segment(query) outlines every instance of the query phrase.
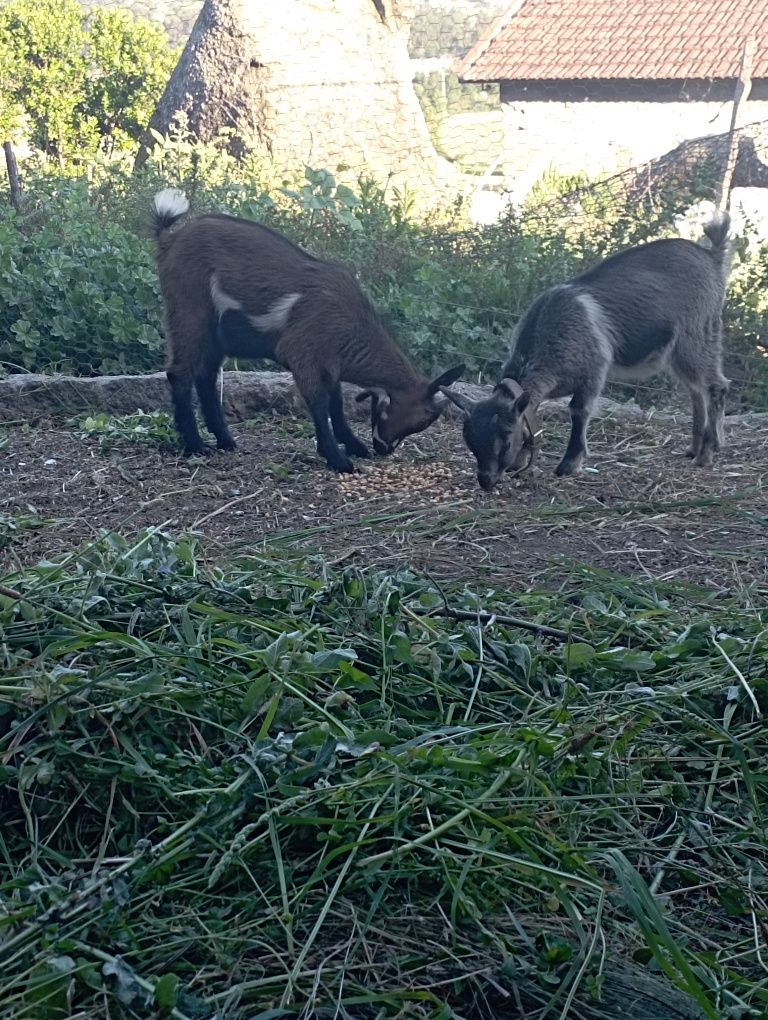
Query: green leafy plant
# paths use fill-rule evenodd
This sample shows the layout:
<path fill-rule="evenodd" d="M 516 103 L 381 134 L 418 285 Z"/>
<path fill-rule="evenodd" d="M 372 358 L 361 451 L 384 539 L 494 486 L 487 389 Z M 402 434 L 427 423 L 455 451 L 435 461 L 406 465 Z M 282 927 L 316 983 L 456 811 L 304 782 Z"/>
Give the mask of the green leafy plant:
<path fill-rule="evenodd" d="M 71 160 L 80 160 L 96 153 L 133 145 L 141 136 L 179 54 L 171 48 L 163 29 L 155 23 L 123 11 L 98 10 L 89 16 L 76 0 L 11 0 L 0 7 L 0 122 L 6 138 L 26 132 L 32 145 L 64 167 Z"/>
<path fill-rule="evenodd" d="M 50 524 L 48 520 L 38 513 L 35 509 L 30 507 L 26 511 L 13 513 L 0 512 L 0 548 L 4 548 L 12 544 L 27 531 L 35 531 Z"/>
<path fill-rule="evenodd" d="M 95 11 L 87 21 L 87 50 L 88 68 L 81 107 L 84 117 L 94 124 L 102 151 L 110 152 L 116 148 L 129 148 L 141 138 L 178 58 L 178 51 L 170 47 L 164 31 L 156 22 L 134 16 L 127 10 L 109 10 L 101 8 Z"/>
<path fill-rule="evenodd" d="M 162 363 L 159 287 L 149 243 L 101 214 L 89 200 L 86 182 L 65 180 L 50 184 L 41 191 L 28 189 L 36 223 L 22 231 L 16 217 L 0 218 L 0 359 L 8 368 L 54 369 L 81 374 L 154 370 Z"/>
<path fill-rule="evenodd" d="M 144 412 L 140 410 L 135 413 L 122 416 L 114 416 L 103 412 L 92 415 L 81 416 L 71 421 L 77 433 L 86 438 L 98 438 L 102 449 L 111 448 L 116 443 L 123 442 L 163 447 L 178 447 L 178 439 L 171 416 L 164 411 Z"/>
<path fill-rule="evenodd" d="M 315 170 L 308 166 L 305 169 L 306 184 L 297 189 L 283 188 L 282 193 L 297 202 L 302 209 L 310 214 L 309 227 L 317 226 L 317 220 L 332 219 L 354 231 L 362 230 L 362 224 L 353 211 L 360 205 L 360 199 L 350 187 L 337 182 L 333 174 L 326 170 Z"/>

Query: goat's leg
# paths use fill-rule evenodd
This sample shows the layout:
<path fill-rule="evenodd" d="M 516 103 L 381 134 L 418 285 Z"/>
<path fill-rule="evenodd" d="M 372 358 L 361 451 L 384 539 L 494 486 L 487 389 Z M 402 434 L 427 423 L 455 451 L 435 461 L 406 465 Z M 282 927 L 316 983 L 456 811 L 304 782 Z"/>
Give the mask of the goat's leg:
<path fill-rule="evenodd" d="M 707 408 L 704 394 L 698 389 L 691 386 L 690 391 L 692 403 L 692 437 L 691 444 L 686 452 L 686 456 L 694 460 L 700 456 L 707 424 Z"/>
<path fill-rule="evenodd" d="M 311 387 L 305 386 L 297 379 L 297 385 L 309 409 L 315 428 L 318 452 L 320 456 L 324 457 L 330 469 L 340 472 L 352 473 L 355 469 L 351 460 L 338 446 L 329 421 L 332 387 L 324 383 L 319 382 Z"/>
<path fill-rule="evenodd" d="M 219 393 L 218 380 L 219 371 L 223 362 L 223 356 L 217 352 L 212 352 L 205 360 L 195 379 L 195 384 L 206 425 L 209 430 L 216 438 L 218 450 L 232 450 L 236 449 L 236 443 L 227 426 Z"/>
<path fill-rule="evenodd" d="M 557 476 L 564 476 L 571 475 L 579 471 L 588 452 L 586 436 L 587 428 L 597 395 L 580 390 L 575 392 L 570 402 L 569 408 L 571 416 L 571 431 L 567 448 L 563 458 L 555 471 Z"/>
<path fill-rule="evenodd" d="M 722 373 L 722 324 L 718 315 L 707 322 L 701 332 L 682 331 L 677 337 L 671 364 L 672 372 L 690 389 L 693 406 L 693 433 L 691 445 L 687 452 L 696 466 L 710 467 L 723 441 L 723 422 L 725 397 L 730 383 Z"/>
<path fill-rule="evenodd" d="M 178 305 L 166 295 L 164 325 L 168 346 L 168 355 L 166 375 L 172 398 L 175 425 L 180 436 L 185 454 L 207 454 L 212 451 L 203 441 L 198 430 L 192 400 L 192 389 L 195 378 L 204 364 L 211 340 L 206 306 L 193 303 Z"/>
<path fill-rule="evenodd" d="M 712 465 L 715 453 L 720 449 L 723 443 L 723 426 L 725 399 L 728 389 L 727 382 L 723 377 L 721 381 L 710 383 L 707 389 L 707 419 L 700 451 L 694 460 L 696 466 L 708 467 Z"/>
<path fill-rule="evenodd" d="M 343 444 L 348 455 L 364 458 L 370 457 L 370 452 L 364 443 L 354 434 L 349 425 L 344 414 L 343 397 L 340 384 L 337 383 L 330 393 L 330 416 L 333 432 L 337 441 Z"/>
<path fill-rule="evenodd" d="M 183 450 L 186 455 L 211 453 L 210 449 L 203 441 L 199 433 L 195 417 L 192 401 L 192 390 L 193 380 L 190 372 L 170 366 L 167 371 L 166 375 L 172 398 L 175 426 L 181 438 Z"/>

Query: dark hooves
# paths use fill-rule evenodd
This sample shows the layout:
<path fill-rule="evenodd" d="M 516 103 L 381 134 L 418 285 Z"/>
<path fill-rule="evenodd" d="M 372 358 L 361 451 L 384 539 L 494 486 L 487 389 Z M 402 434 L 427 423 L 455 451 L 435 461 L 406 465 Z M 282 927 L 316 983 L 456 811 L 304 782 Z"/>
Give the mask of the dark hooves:
<path fill-rule="evenodd" d="M 361 441 L 356 441 L 353 443 L 344 443 L 345 450 L 350 457 L 358 457 L 362 459 L 367 459 L 371 457 L 371 454 L 368 448 Z"/>
<path fill-rule="evenodd" d="M 339 473 L 355 473 L 357 469 L 352 461 L 347 458 L 340 458 L 332 462 L 328 461 L 328 468 L 333 471 Z"/>

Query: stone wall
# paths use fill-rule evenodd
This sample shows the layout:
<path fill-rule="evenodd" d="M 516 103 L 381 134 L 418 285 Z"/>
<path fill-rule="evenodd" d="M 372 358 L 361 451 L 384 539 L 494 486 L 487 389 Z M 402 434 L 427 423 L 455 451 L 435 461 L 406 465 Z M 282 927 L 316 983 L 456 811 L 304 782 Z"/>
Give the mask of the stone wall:
<path fill-rule="evenodd" d="M 504 175 L 513 185 L 516 199 L 522 198 L 532 184 L 551 168 L 563 174 L 585 173 L 596 176 L 641 164 L 665 153 L 686 140 L 727 131 L 731 119 L 733 86 L 729 84 L 704 86 L 683 91 L 678 83 L 556 83 L 518 82 L 501 84 L 501 92 L 504 132 Z M 741 123 L 768 119 L 768 83 L 756 83 L 750 101 L 742 107 Z"/>
<path fill-rule="evenodd" d="M 416 60 L 405 72 L 407 79 L 414 77 L 432 138 L 441 154 L 464 170 L 482 171 L 501 151 L 501 116 L 496 88 L 489 89 L 493 95 L 485 95 L 480 86 L 460 86 L 450 67 L 454 59 L 464 54 L 504 7 L 508 0 L 414 0 L 404 41 L 406 51 Z M 173 45 L 185 44 L 202 4 L 202 0 L 80 0 L 84 8 L 123 7 L 163 24 Z M 303 130 L 295 142 L 300 157 L 317 166 L 333 166 L 335 162 L 360 164 L 360 153 L 371 148 L 369 138 L 359 138 L 348 151 L 341 145 L 333 152 L 320 152 L 310 130 Z M 338 113 L 338 127 L 343 129 L 348 102 L 371 104 L 373 100 L 367 90 L 364 74 L 359 96 L 352 99 L 337 87 L 329 107 Z M 274 12 L 280 10 L 288 27 L 289 19 L 280 5 L 259 4 L 256 17 L 271 23 Z M 440 73 L 424 74 L 418 61 L 425 56 L 436 58 Z M 381 105 L 401 104 L 396 91 L 384 83 Z M 339 64 L 337 78 L 352 77 L 348 72 L 357 65 L 353 63 L 347 67 Z M 305 40 L 312 39 L 312 13 L 303 33 Z M 368 50 L 372 66 L 376 65 L 377 46 Z M 294 105 L 294 98 L 286 94 L 282 98 L 285 107 Z M 296 89 L 301 83 L 286 81 L 279 87 Z"/>
<path fill-rule="evenodd" d="M 202 0 L 80 0 L 82 6 L 89 10 L 99 7 L 128 9 L 138 16 L 147 17 L 163 25 L 173 45 L 184 45 L 202 5 Z"/>

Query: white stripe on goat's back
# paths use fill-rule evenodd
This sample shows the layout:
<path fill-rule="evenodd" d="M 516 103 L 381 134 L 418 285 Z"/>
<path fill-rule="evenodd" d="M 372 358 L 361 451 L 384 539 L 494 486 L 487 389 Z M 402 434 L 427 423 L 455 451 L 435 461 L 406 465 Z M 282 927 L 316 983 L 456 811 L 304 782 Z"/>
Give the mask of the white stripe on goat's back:
<path fill-rule="evenodd" d="M 259 315 L 252 315 L 248 316 L 249 321 L 254 328 L 261 332 L 275 332 L 281 330 L 286 326 L 291 310 L 301 297 L 301 293 L 287 293 L 275 301 L 266 313 Z"/>
<path fill-rule="evenodd" d="M 167 216 L 178 218 L 188 211 L 189 207 L 189 202 L 183 192 L 175 188 L 165 188 L 157 193 L 154 197 L 154 207 L 159 216 Z"/>
<path fill-rule="evenodd" d="M 210 289 L 211 299 L 215 309 L 219 316 L 223 316 L 225 312 L 232 310 L 239 310 L 242 306 L 240 302 L 225 292 L 222 288 L 216 274 L 213 274 L 210 282 Z"/>
<path fill-rule="evenodd" d="M 576 294 L 576 299 L 584 310 L 591 330 L 598 345 L 601 354 L 609 365 L 613 361 L 616 338 L 616 331 L 606 311 L 592 295 L 585 291 Z"/>

